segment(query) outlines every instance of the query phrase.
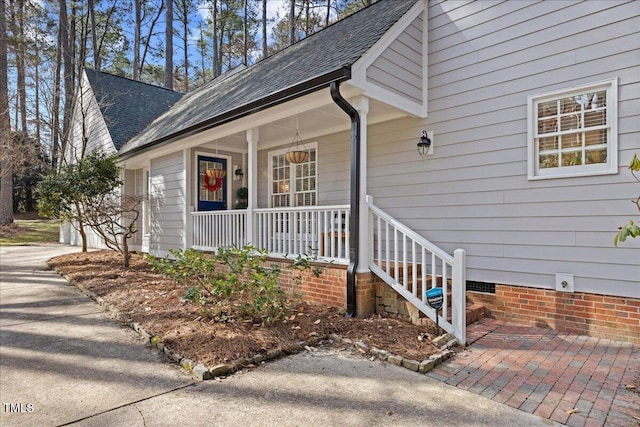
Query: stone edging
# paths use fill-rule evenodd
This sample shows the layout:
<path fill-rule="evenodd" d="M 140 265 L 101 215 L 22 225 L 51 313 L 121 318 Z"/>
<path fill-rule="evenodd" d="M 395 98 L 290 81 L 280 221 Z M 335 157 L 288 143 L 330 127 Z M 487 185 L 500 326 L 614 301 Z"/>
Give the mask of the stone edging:
<path fill-rule="evenodd" d="M 219 364 L 212 367 L 207 367 L 181 355 L 173 351 L 164 345 L 159 336 L 153 335 L 144 329 L 140 324 L 129 319 L 113 305 L 107 303 L 104 299 L 93 292 L 80 287 L 74 280 L 57 269 L 54 270 L 83 293 L 94 301 L 113 317 L 126 325 L 135 331 L 153 347 L 163 353 L 190 373 L 195 380 L 207 380 L 228 375 L 241 369 L 254 367 L 266 361 L 275 359 L 286 354 L 282 349 L 278 348 L 269 350 L 264 353 L 256 355 L 252 358 L 244 358 L 237 361 L 233 365 L 225 364 Z M 330 335 L 314 337 L 307 341 L 300 342 L 296 350 L 300 351 L 304 349 L 310 350 L 310 347 L 328 338 L 331 342 L 349 345 L 358 351 L 371 354 L 372 360 L 377 359 L 423 374 L 455 355 L 451 348 L 458 343 L 451 334 L 445 334 L 433 340 L 434 344 L 443 350 L 423 361 L 410 360 L 375 347 L 370 348 L 364 342 L 351 340 L 335 334 Z"/>
<path fill-rule="evenodd" d="M 450 348 L 457 344 L 457 340 L 450 334 L 443 335 L 433 340 L 434 344 L 442 349 L 440 352 L 431 356 L 427 359 L 422 361 L 413 360 L 396 355 L 385 350 L 374 347 L 369 348 L 363 341 L 355 341 L 342 337 L 336 334 L 331 334 L 328 338 L 334 342 L 352 346 L 357 350 L 362 352 L 371 354 L 371 359 L 378 359 L 397 366 L 403 367 L 412 371 L 425 374 L 438 365 L 454 356 L 455 352 Z"/>

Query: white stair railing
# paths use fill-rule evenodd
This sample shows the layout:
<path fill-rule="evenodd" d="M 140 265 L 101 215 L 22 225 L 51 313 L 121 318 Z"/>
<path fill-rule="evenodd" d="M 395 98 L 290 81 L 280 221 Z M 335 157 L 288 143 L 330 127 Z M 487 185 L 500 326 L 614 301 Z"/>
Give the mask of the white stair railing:
<path fill-rule="evenodd" d="M 444 299 L 439 318 L 439 325 L 446 331 L 453 334 L 461 344 L 466 344 L 466 288 L 465 251 L 457 248 L 452 256 L 374 205 L 372 196 L 367 196 L 369 220 L 369 268 L 420 311 L 435 321 L 437 313 L 427 305 L 425 291 L 441 285 Z"/>

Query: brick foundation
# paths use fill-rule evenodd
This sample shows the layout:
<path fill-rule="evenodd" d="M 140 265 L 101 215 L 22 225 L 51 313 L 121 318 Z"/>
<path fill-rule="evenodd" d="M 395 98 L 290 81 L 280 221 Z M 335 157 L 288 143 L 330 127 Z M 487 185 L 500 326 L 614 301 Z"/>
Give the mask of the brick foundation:
<path fill-rule="evenodd" d="M 374 274 L 370 272 L 364 273 L 356 273 L 356 313 L 357 317 L 367 317 L 376 312 L 376 284 L 380 279 Z"/>
<path fill-rule="evenodd" d="M 496 294 L 483 293 L 467 291 L 467 298 L 474 302 L 484 305 L 487 317 L 560 331 L 640 344 L 640 299 L 636 298 L 611 296 L 576 292 L 571 293 L 516 286 L 496 284 Z"/>
<path fill-rule="evenodd" d="M 317 278 L 311 270 L 300 271 L 291 269 L 291 262 L 274 259 L 270 259 L 268 264 L 275 265 L 279 265 L 281 268 L 279 282 L 283 289 L 288 292 L 300 296 L 307 302 L 320 304 L 346 309 L 346 266 L 342 265 L 322 264 L 314 264 L 314 267 L 320 268 L 321 274 Z"/>

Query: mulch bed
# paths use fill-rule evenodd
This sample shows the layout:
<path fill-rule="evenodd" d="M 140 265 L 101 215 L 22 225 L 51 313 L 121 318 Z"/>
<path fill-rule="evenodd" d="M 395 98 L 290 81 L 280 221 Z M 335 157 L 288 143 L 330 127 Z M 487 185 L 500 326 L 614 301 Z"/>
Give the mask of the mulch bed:
<path fill-rule="evenodd" d="M 69 278 L 80 288 L 95 293 L 129 319 L 140 324 L 148 332 L 159 337 L 166 347 L 207 367 L 222 363 L 229 364 L 274 349 L 280 349 L 287 353 L 298 351 L 301 342 L 315 341 L 332 333 L 382 349 L 402 357 L 415 360 L 424 360 L 439 351 L 431 342 L 432 336 L 422 327 L 398 320 L 376 316 L 364 319 L 347 319 L 341 311 L 333 308 L 300 302 L 291 302 L 290 313 L 286 320 L 269 325 L 254 324 L 253 320 L 235 317 L 223 324 L 201 315 L 196 304 L 181 299 L 187 287 L 179 284 L 161 274 L 153 272 L 143 256 L 133 253 L 130 269 L 123 269 L 121 255 L 111 250 L 85 253 L 75 253 L 56 257 L 49 261 L 50 267 Z"/>

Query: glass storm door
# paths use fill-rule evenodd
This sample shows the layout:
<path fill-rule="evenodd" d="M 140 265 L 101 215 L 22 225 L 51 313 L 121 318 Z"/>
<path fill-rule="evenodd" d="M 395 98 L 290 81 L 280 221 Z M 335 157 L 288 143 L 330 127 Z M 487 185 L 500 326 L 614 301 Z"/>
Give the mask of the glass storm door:
<path fill-rule="evenodd" d="M 228 173 L 222 178 L 214 178 L 207 176 L 207 171 L 213 169 L 219 169 L 228 171 L 227 164 L 227 160 L 221 158 L 202 156 L 198 156 L 197 160 L 198 164 L 198 211 L 227 210 L 227 195 Z"/>

